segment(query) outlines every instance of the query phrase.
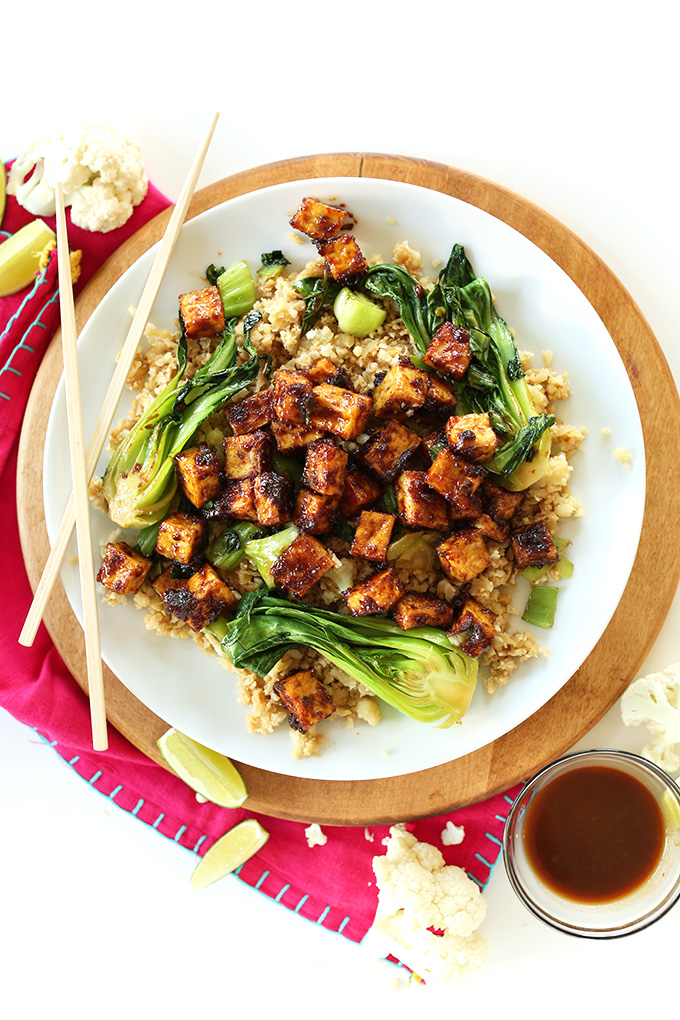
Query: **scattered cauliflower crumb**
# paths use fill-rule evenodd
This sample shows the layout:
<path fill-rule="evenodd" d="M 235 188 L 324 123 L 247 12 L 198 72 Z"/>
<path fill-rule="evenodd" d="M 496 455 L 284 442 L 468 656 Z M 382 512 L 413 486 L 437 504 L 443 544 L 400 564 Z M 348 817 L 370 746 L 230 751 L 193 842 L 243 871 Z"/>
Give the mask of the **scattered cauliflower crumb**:
<path fill-rule="evenodd" d="M 669 773 L 677 772 L 680 768 L 680 755 L 675 747 L 680 743 L 680 663 L 676 663 L 659 672 L 636 679 L 623 694 L 620 702 L 622 721 L 627 726 L 646 725 L 653 739 L 642 751 L 642 755 Z"/>
<path fill-rule="evenodd" d="M 373 858 L 373 868 L 379 890 L 378 906 L 375 921 L 363 943 L 383 954 L 395 956 L 429 984 L 446 984 L 455 974 L 479 970 L 488 958 L 488 943 L 477 931 L 486 915 L 486 900 L 479 889 L 462 868 L 446 864 L 440 851 L 432 845 L 418 840 L 402 823 L 391 827 L 388 838 L 383 840 L 387 853 Z"/>
<path fill-rule="evenodd" d="M 632 460 L 632 454 L 624 447 L 617 447 L 613 453 L 614 458 L 621 462 L 626 470 L 630 470 L 630 464 Z"/>
<path fill-rule="evenodd" d="M 304 830 L 308 846 L 311 848 L 315 846 L 321 846 L 327 844 L 327 836 L 322 830 L 318 823 L 313 823 Z"/>
<path fill-rule="evenodd" d="M 602 434 L 606 436 L 611 435 L 611 429 L 606 426 L 601 429 Z"/>
<path fill-rule="evenodd" d="M 452 821 L 448 821 L 445 828 L 442 832 L 441 837 L 442 844 L 446 846 L 453 845 L 457 845 L 461 843 L 465 837 L 465 830 L 464 826 L 456 826 Z"/>
<path fill-rule="evenodd" d="M 388 216 L 387 219 L 387 223 L 393 225 L 391 224 L 396 224 L 396 220 L 392 216 Z"/>
<path fill-rule="evenodd" d="M 366 826 L 364 829 L 364 836 L 366 840 L 370 842 L 374 842 L 374 835 Z"/>
<path fill-rule="evenodd" d="M 542 355 L 544 365 L 549 367 L 552 363 L 553 357 L 553 352 L 550 350 L 543 350 Z"/>

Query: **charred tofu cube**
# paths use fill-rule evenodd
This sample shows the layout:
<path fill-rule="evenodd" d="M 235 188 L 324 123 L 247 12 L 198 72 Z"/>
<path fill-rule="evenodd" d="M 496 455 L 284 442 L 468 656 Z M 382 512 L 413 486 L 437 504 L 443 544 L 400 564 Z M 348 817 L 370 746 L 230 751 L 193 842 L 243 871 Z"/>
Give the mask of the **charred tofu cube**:
<path fill-rule="evenodd" d="M 354 237 L 349 234 L 343 234 L 318 245 L 318 251 L 325 260 L 329 271 L 334 280 L 343 285 L 350 285 L 357 281 L 358 277 L 367 271 L 368 265 Z"/>
<path fill-rule="evenodd" d="M 254 478 L 245 478 L 238 480 L 230 480 L 215 501 L 216 517 L 221 520 L 232 518 L 257 522 L 257 513 L 255 505 Z"/>
<path fill-rule="evenodd" d="M 271 429 L 278 451 L 284 454 L 304 450 L 311 442 L 323 438 L 324 432 L 319 429 L 286 424 L 275 421 L 271 425 Z"/>
<path fill-rule="evenodd" d="M 371 411 L 371 398 L 341 387 L 328 384 L 322 384 L 313 388 L 314 400 L 310 421 L 313 428 L 329 432 L 346 440 L 352 440 L 364 431 Z"/>
<path fill-rule="evenodd" d="M 466 583 L 483 572 L 491 562 L 484 538 L 481 532 L 473 527 L 468 527 L 454 533 L 437 546 L 437 551 L 442 568 L 447 577 L 454 582 Z"/>
<path fill-rule="evenodd" d="M 482 488 L 487 513 L 497 521 L 509 522 L 517 512 L 523 500 L 523 492 L 512 492 L 503 488 L 487 476 L 484 480 Z"/>
<path fill-rule="evenodd" d="M 392 616 L 402 630 L 407 630 L 423 626 L 444 628 L 449 627 L 453 620 L 454 612 L 452 607 L 444 600 L 428 595 L 407 591 L 399 600 L 392 609 Z"/>
<path fill-rule="evenodd" d="M 498 437 L 491 426 L 488 413 L 481 413 L 450 417 L 446 424 L 446 431 L 448 443 L 453 452 L 467 460 L 478 462 L 486 462 L 492 458 L 498 447 Z"/>
<path fill-rule="evenodd" d="M 396 520 L 395 516 L 385 513 L 373 511 L 362 511 L 359 517 L 350 551 L 352 555 L 376 562 L 385 562 L 392 533 Z"/>
<path fill-rule="evenodd" d="M 339 502 L 339 497 L 323 495 L 305 487 L 298 490 L 294 513 L 294 522 L 300 530 L 314 535 L 327 534 L 333 531 L 338 520 Z"/>
<path fill-rule="evenodd" d="M 255 510 L 258 523 L 267 526 L 275 526 L 289 522 L 292 516 L 293 482 L 290 476 L 281 476 L 274 472 L 264 472 L 253 479 L 253 487 Z"/>
<path fill-rule="evenodd" d="M 197 604 L 186 620 L 193 629 L 198 631 L 225 613 L 233 613 L 238 603 L 238 598 L 229 586 L 225 584 L 210 564 L 206 563 L 197 571 L 188 578 L 186 582 L 187 589 Z"/>
<path fill-rule="evenodd" d="M 509 526 L 506 522 L 498 521 L 488 514 L 484 513 L 473 521 L 473 526 L 482 532 L 488 538 L 497 542 L 505 542 L 509 534 Z"/>
<path fill-rule="evenodd" d="M 157 538 L 156 551 L 162 556 L 182 564 L 189 564 L 195 557 L 201 553 L 207 539 L 207 524 L 204 519 L 188 513 L 178 511 L 169 515 L 160 525 Z"/>
<path fill-rule="evenodd" d="M 481 515 L 483 506 L 481 494 L 477 494 L 485 475 L 485 470 L 480 466 L 466 462 L 447 448 L 439 452 L 426 474 L 427 484 L 443 496 L 454 511 L 448 515 L 454 519 L 464 519 Z"/>
<path fill-rule="evenodd" d="M 179 296 L 179 312 L 187 336 L 194 339 L 213 336 L 224 331 L 225 327 L 224 311 L 220 294 L 216 285 L 211 287 L 185 293 Z"/>
<path fill-rule="evenodd" d="M 107 544 L 101 566 L 97 574 L 97 580 L 113 592 L 121 594 L 133 594 L 139 591 L 149 572 L 152 562 L 137 552 L 127 542 L 112 542 Z"/>
<path fill-rule="evenodd" d="M 312 442 L 307 449 L 302 478 L 302 484 L 318 493 L 329 496 L 338 497 L 342 496 L 348 461 L 348 454 L 329 439 L 323 439 Z"/>
<path fill-rule="evenodd" d="M 414 367 L 411 362 L 405 359 L 392 366 L 373 392 L 373 412 L 377 418 L 387 418 L 398 417 L 422 408 L 426 399 L 428 380 L 427 373 Z"/>
<path fill-rule="evenodd" d="M 330 551 L 315 536 L 304 534 L 297 537 L 291 544 L 274 562 L 270 569 L 273 577 L 279 584 L 299 597 L 303 597 L 323 575 L 334 566 L 335 560 Z"/>
<path fill-rule="evenodd" d="M 470 343 L 470 335 L 467 330 L 450 322 L 444 322 L 436 331 L 424 355 L 424 362 L 432 368 L 458 380 L 464 376 L 470 364 L 472 357 Z"/>
<path fill-rule="evenodd" d="M 346 218 L 345 210 L 336 206 L 323 203 L 311 197 L 304 197 L 298 209 L 289 222 L 293 228 L 316 240 L 326 240 L 336 236 L 341 232 Z"/>
<path fill-rule="evenodd" d="M 428 485 L 426 472 L 418 471 L 403 471 L 395 482 L 395 493 L 399 517 L 402 523 L 413 528 L 425 528 L 445 531 L 448 527 L 448 512 L 446 500 Z"/>
<path fill-rule="evenodd" d="M 391 482 L 402 471 L 410 457 L 418 448 L 421 442 L 421 438 L 397 420 L 390 420 L 371 435 L 361 451 L 361 461 L 384 482 Z"/>
<path fill-rule="evenodd" d="M 427 385 L 425 399 L 422 409 L 425 414 L 436 416 L 450 415 L 457 403 L 457 399 L 451 386 L 441 378 L 427 372 Z"/>
<path fill-rule="evenodd" d="M 255 431 L 273 422 L 275 418 L 275 414 L 273 401 L 274 389 L 270 387 L 247 397 L 242 401 L 227 406 L 226 411 L 230 427 L 235 435 L 241 435 Z"/>
<path fill-rule="evenodd" d="M 302 372 L 286 369 L 280 369 L 274 374 L 273 392 L 273 403 L 276 419 L 288 425 L 308 426 L 310 422 L 310 412 L 314 401 L 313 392 L 313 384 Z"/>
<path fill-rule="evenodd" d="M 225 461 L 224 470 L 225 476 L 231 480 L 239 480 L 252 477 L 268 470 L 270 465 L 270 452 L 271 438 L 270 434 L 261 430 L 243 435 L 225 437 L 224 442 Z"/>
<path fill-rule="evenodd" d="M 329 358 L 323 357 L 313 364 L 306 372 L 307 377 L 312 381 L 313 386 L 317 386 L 325 383 L 352 390 L 352 385 L 349 376 L 343 368 L 337 368 Z"/>
<path fill-rule="evenodd" d="M 351 464 L 346 472 L 340 506 L 340 513 L 345 519 L 354 517 L 357 512 L 369 506 L 377 500 L 382 493 L 382 485 L 355 466 Z"/>
<path fill-rule="evenodd" d="M 217 451 L 206 443 L 201 443 L 176 455 L 175 460 L 175 467 L 179 483 L 183 493 L 190 502 L 198 508 L 214 498 L 219 492 L 221 485 L 220 473 L 222 469 L 221 461 Z"/>
<path fill-rule="evenodd" d="M 476 658 L 491 646 L 495 631 L 495 617 L 493 613 L 483 607 L 474 599 L 468 598 L 463 605 L 462 609 L 455 622 L 448 633 L 454 639 L 454 643 L 467 655 Z"/>
<path fill-rule="evenodd" d="M 352 616 L 362 616 L 388 612 L 405 592 L 405 587 L 392 568 L 386 568 L 373 575 L 365 581 L 343 593 L 343 597 Z"/>
<path fill-rule="evenodd" d="M 532 524 L 512 531 L 510 535 L 510 541 L 517 565 L 520 571 L 530 567 L 542 567 L 555 562 L 560 559 L 560 554 L 544 521 L 539 521 Z"/>
<path fill-rule="evenodd" d="M 275 682 L 273 688 L 288 713 L 288 720 L 291 728 L 305 734 L 312 726 L 331 715 L 336 709 L 331 697 L 313 670 L 303 670 Z"/>

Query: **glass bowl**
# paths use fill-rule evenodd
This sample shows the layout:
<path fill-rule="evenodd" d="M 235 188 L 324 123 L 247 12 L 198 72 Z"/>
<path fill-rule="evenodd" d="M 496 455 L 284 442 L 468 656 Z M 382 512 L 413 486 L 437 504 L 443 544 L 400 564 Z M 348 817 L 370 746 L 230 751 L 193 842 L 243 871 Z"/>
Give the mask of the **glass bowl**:
<path fill-rule="evenodd" d="M 507 874 L 514 891 L 526 907 L 543 922 L 564 933 L 587 938 L 615 938 L 642 930 L 667 912 L 680 897 L 680 787 L 658 766 L 632 753 L 610 749 L 595 749 L 570 754 L 546 766 L 527 782 L 513 803 L 506 822 L 503 841 L 503 857 Z M 544 818 L 547 798 L 556 793 L 555 780 L 561 779 L 561 787 L 583 780 L 585 773 L 573 774 L 585 768 L 598 770 L 587 775 L 590 790 L 582 786 L 582 797 L 576 796 L 570 808 L 564 800 L 553 817 L 557 827 L 541 836 L 544 850 L 549 847 L 548 865 L 561 859 L 571 865 L 578 881 L 581 877 L 574 844 L 566 855 L 560 848 L 560 842 L 566 844 L 572 824 L 560 832 L 569 811 L 575 811 L 573 832 L 588 818 L 587 831 L 597 833 L 597 823 L 592 821 L 593 804 L 587 804 L 595 775 L 602 776 L 602 769 L 614 770 L 616 782 L 642 785 L 641 798 L 646 801 L 645 789 L 652 798 L 651 810 L 658 819 L 658 860 L 652 863 L 645 878 L 628 891 L 596 895 L 580 894 L 573 889 L 558 891 L 552 875 L 547 876 L 536 850 L 539 818 Z M 616 879 L 616 872 L 625 862 L 616 863 L 617 845 L 626 844 L 626 832 L 620 833 L 617 842 L 616 825 L 604 830 L 605 849 L 612 853 L 603 863 L 613 874 L 606 877 Z M 631 842 L 640 827 L 630 827 Z"/>

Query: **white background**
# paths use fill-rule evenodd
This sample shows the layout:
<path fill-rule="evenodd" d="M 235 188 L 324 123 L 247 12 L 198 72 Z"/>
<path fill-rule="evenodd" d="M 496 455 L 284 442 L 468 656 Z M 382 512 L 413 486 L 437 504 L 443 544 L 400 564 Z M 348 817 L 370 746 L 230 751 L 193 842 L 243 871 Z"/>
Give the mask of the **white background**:
<path fill-rule="evenodd" d="M 631 292 L 656 334 L 677 380 L 680 376 L 680 343 L 677 330 L 678 233 L 676 36 L 667 0 L 636 4 L 574 1 L 567 6 L 527 2 L 423 3 L 402 9 L 385 3 L 292 5 L 174 7 L 121 1 L 112 8 L 74 3 L 55 8 L 40 2 L 4 14 L 3 81 L 0 120 L 0 157 L 10 159 L 42 128 L 53 129 L 76 114 L 130 128 L 141 138 L 150 177 L 171 199 L 175 197 L 214 111 L 222 114 L 200 185 L 268 161 L 321 152 L 364 151 L 388 152 L 440 161 L 494 180 L 548 210 L 592 246 Z M 15 1018 L 179 1017 L 319 1013 L 330 1017 L 383 1010 L 396 1017 L 438 1007 L 467 1014 L 536 1017 L 548 1008 L 552 1016 L 635 1016 L 657 1009 L 674 987 L 680 938 L 680 909 L 637 936 L 600 944 L 557 935 L 533 919 L 514 898 L 499 864 L 488 887 L 488 918 L 481 930 L 491 944 L 491 961 L 480 974 L 460 979 L 444 994 L 406 986 L 394 966 L 371 960 L 361 948 L 304 920 L 229 877 L 199 897 L 187 891 L 194 857 L 97 795 L 27 729 L 0 712 L 0 1015 Z M 646 734 L 622 728 L 615 707 L 578 746 L 617 745 L 639 751 Z M 642 671 L 662 668 L 680 659 L 678 598 Z"/>

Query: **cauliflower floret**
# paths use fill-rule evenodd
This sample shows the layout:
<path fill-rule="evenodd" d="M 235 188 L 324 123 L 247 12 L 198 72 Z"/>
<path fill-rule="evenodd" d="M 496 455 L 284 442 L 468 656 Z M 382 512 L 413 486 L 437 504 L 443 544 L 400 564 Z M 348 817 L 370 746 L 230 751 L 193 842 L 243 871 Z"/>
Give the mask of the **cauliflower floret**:
<path fill-rule="evenodd" d="M 307 843 L 310 848 L 317 846 L 324 846 L 327 842 L 327 837 L 321 828 L 317 823 L 313 823 L 304 830 Z"/>
<path fill-rule="evenodd" d="M 394 825 L 385 841 L 386 853 L 373 858 L 373 868 L 379 890 L 378 905 L 369 943 L 383 948 L 383 956 L 391 953 L 428 982 L 437 983 L 449 981 L 454 974 L 479 969 L 488 957 L 488 945 L 477 929 L 486 916 L 486 900 L 477 886 L 460 867 L 446 864 L 442 853 L 435 846 L 420 841 L 402 825 Z"/>
<path fill-rule="evenodd" d="M 465 830 L 464 826 L 458 826 L 449 820 L 441 834 L 441 838 L 442 844 L 447 846 L 460 844 L 465 837 Z"/>
<path fill-rule="evenodd" d="M 680 662 L 661 671 L 635 680 L 622 695 L 620 704 L 623 723 L 628 726 L 645 724 L 653 738 L 650 744 L 642 749 L 642 755 L 671 774 L 680 769 L 680 756 L 675 748 L 680 742 Z"/>

